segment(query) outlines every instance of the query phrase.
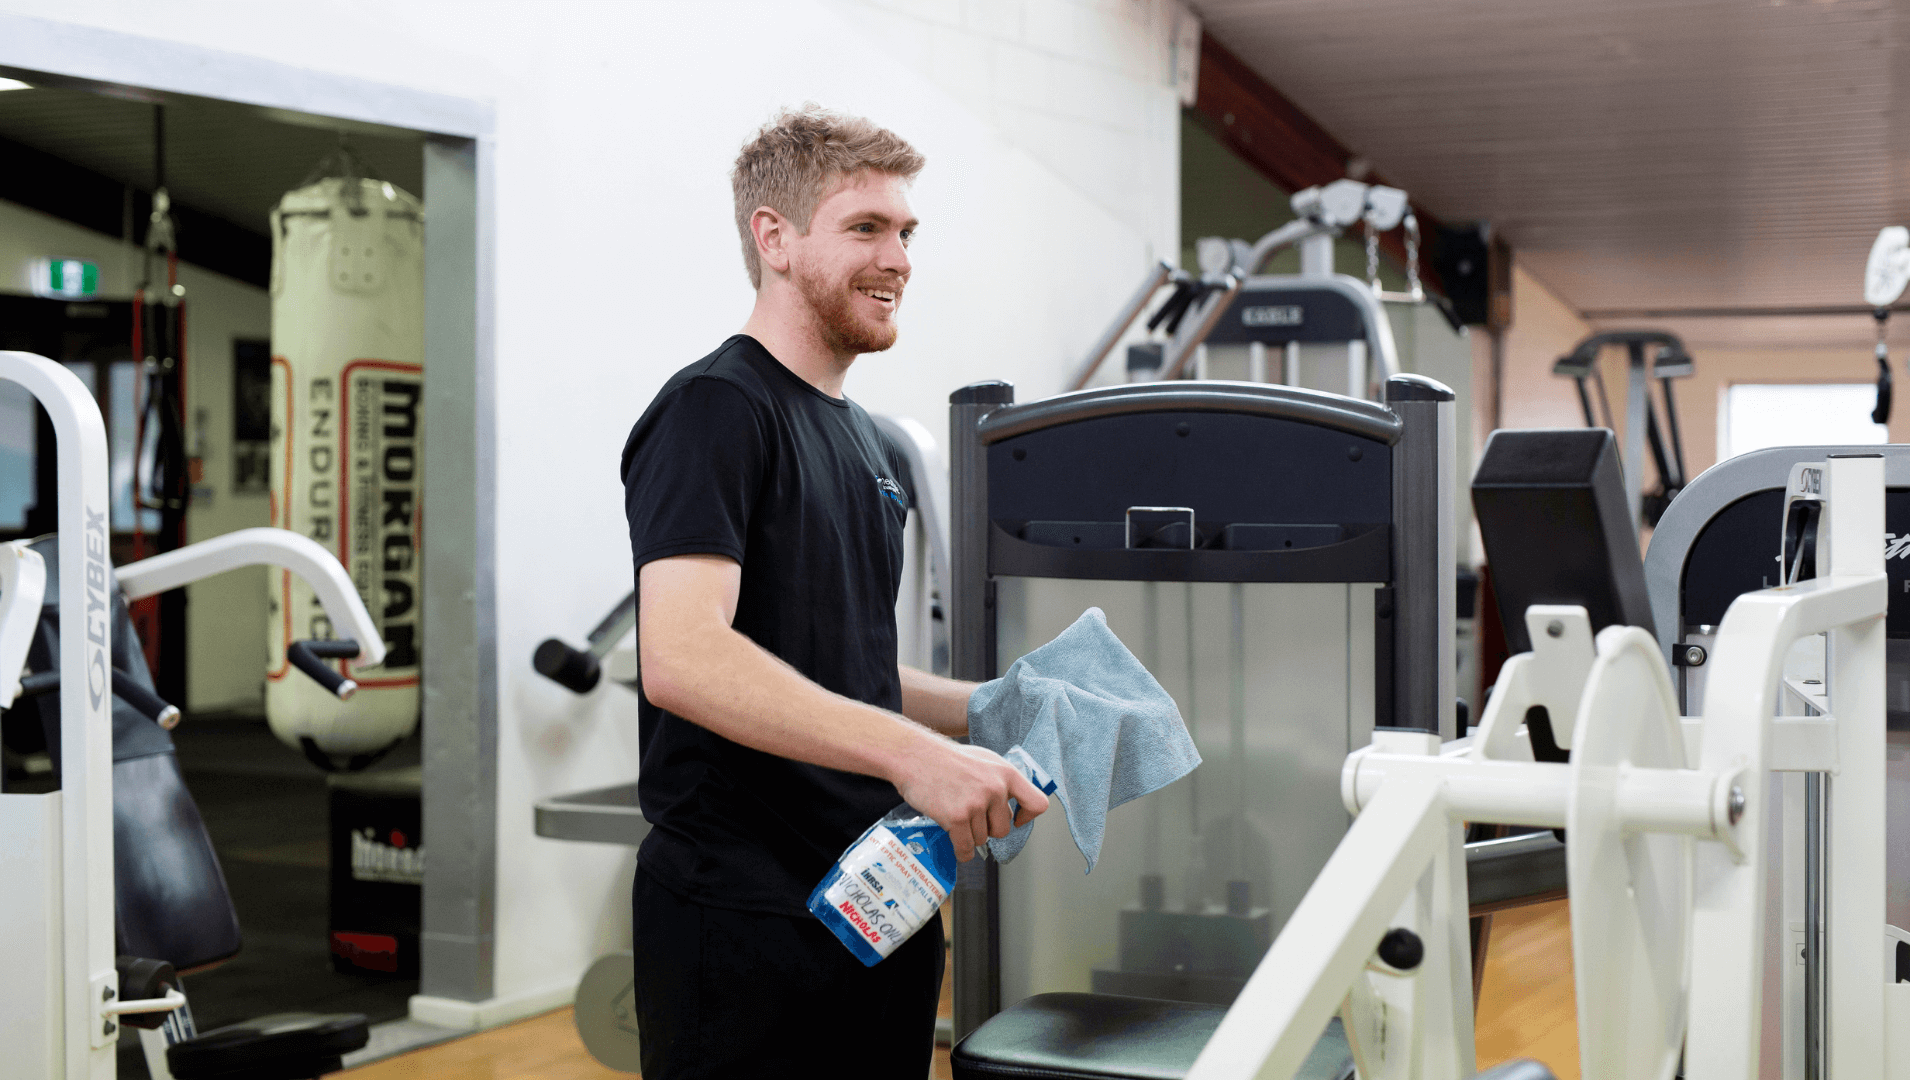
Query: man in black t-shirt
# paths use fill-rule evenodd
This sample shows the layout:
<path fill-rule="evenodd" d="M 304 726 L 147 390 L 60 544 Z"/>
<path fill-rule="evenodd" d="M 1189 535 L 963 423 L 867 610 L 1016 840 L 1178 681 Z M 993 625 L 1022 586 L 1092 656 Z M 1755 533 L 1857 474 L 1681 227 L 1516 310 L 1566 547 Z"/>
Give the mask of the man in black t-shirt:
<path fill-rule="evenodd" d="M 916 225 L 905 194 L 924 161 L 905 141 L 872 123 L 811 108 L 781 114 L 744 147 L 732 174 L 737 222 L 756 302 L 744 331 L 669 379 L 633 430 L 621 461 L 639 594 L 641 809 L 653 828 L 640 849 L 634 891 L 636 999 L 646 1078 L 746 1076 L 840 1060 L 860 1076 L 926 1076 L 944 956 L 940 922 L 933 921 L 875 967 L 864 967 L 804 906 L 834 859 L 866 828 L 904 799 L 948 829 L 960 859 L 1017 823 L 1044 810 L 1048 800 L 993 752 L 960 744 L 971 685 L 898 666 L 895 608 L 909 495 L 901 454 L 842 389 L 856 356 L 890 348 L 910 264 L 905 250 Z"/>

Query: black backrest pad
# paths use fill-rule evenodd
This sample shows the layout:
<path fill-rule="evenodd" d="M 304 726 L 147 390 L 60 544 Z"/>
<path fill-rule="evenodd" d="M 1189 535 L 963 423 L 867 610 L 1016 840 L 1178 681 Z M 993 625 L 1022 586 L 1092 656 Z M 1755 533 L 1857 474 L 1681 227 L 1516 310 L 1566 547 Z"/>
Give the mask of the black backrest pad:
<path fill-rule="evenodd" d="M 175 755 L 170 752 L 116 761 L 113 765 L 116 922 L 119 953 L 163 960 L 186 972 L 230 958 L 239 951 L 241 940 L 237 919 L 219 863 L 202 820 L 182 778 Z"/>
<path fill-rule="evenodd" d="M 241 943 L 235 911 L 217 857 L 196 807 L 183 781 L 169 734 L 116 696 L 113 701 L 114 864 L 118 953 L 170 962 L 179 972 L 189 972 L 235 955 Z M 47 590 L 35 638 L 29 649 L 29 667 L 36 672 L 56 666 L 61 632 L 58 604 L 58 555 L 55 537 L 33 544 L 47 564 Z M 150 690 L 152 681 L 124 599 L 115 585 L 112 618 L 113 665 Z M 59 695 L 51 693 L 22 703 L 15 711 L 38 711 L 56 768 L 60 760 Z"/>
<path fill-rule="evenodd" d="M 1615 440 L 1608 429 L 1496 430 L 1489 439 L 1472 484 L 1472 495 L 1510 652 L 1516 654 L 1531 649 L 1523 612 L 1534 604 L 1580 605 L 1588 610 L 1594 631 L 1615 624 L 1654 629 L 1637 540 L 1626 503 Z"/>

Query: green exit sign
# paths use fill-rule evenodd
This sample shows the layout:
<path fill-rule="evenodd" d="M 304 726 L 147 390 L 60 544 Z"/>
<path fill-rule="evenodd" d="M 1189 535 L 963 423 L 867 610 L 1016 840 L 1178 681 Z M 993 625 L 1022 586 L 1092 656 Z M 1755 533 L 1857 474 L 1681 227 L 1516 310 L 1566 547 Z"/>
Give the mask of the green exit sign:
<path fill-rule="evenodd" d="M 33 292 L 38 296 L 72 299 L 85 299 L 95 295 L 99 281 L 99 264 L 88 260 L 67 258 L 39 259 L 34 263 L 32 277 Z"/>

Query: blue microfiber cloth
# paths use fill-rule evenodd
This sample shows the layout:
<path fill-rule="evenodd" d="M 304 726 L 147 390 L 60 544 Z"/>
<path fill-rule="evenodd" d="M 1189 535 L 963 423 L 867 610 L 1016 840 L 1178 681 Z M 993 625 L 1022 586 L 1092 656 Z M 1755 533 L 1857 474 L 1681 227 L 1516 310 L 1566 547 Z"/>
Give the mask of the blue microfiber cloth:
<path fill-rule="evenodd" d="M 1014 662 L 1005 676 L 974 690 L 967 707 L 971 742 L 1001 753 L 1018 744 L 1053 779 L 1073 837 L 1092 872 L 1103 841 L 1106 814 L 1112 808 L 1156 790 L 1190 773 L 1202 761 L 1175 702 L 1108 627 L 1101 608 L 1088 608 L 1065 632 Z M 996 860 L 1006 863 L 1021 851 L 1033 827 L 1031 822 L 988 844 Z"/>

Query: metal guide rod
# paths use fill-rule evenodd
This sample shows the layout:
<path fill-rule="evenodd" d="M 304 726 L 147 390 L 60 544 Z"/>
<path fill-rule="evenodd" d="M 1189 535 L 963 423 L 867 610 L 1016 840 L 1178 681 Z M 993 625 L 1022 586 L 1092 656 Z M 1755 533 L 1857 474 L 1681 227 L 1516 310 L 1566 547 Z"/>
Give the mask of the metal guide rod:
<path fill-rule="evenodd" d="M 1823 774 L 1812 772 L 1804 775 L 1805 795 L 1804 894 L 1805 908 L 1803 957 L 1805 969 L 1804 979 L 1803 1054 L 1805 1080 L 1824 1080 L 1823 1043 L 1823 967 L 1822 938 L 1823 916 L 1823 853 L 1822 848 Z"/>
<path fill-rule="evenodd" d="M 1144 276 L 1142 282 L 1124 305 L 1120 313 L 1090 350 L 1069 382 L 1068 390 L 1079 390 L 1086 386 L 1135 320 L 1143 312 L 1155 293 L 1168 279 L 1174 268 L 1169 262 L 1160 259 Z"/>
<path fill-rule="evenodd" d="M 1627 384 L 1625 445 L 1623 455 L 1625 492 L 1634 530 L 1642 526 L 1642 507 L 1644 452 L 1649 402 L 1647 397 L 1648 379 L 1645 369 L 1644 344 L 1634 340 L 1628 344 L 1629 377 Z"/>
<path fill-rule="evenodd" d="M 588 651 L 594 656 L 601 660 L 635 628 L 637 620 L 637 593 L 633 590 L 587 636 Z"/>
<path fill-rule="evenodd" d="M 114 1076 L 116 1031 L 99 1010 L 116 993 L 110 692 L 111 620 L 102 613 L 111 611 L 108 509 L 108 455 L 103 420 L 91 394 L 72 372 L 44 357 L 22 352 L 0 352 L 0 378 L 20 384 L 38 400 L 53 422 L 57 447 L 60 616 L 67 631 L 59 660 L 62 746 L 60 807 L 61 837 L 61 925 L 40 928 L 61 938 L 64 1023 L 58 1027 L 64 1046 L 65 1076 L 72 1080 Z M 29 932 L 34 928 L 15 925 L 7 933 Z"/>

